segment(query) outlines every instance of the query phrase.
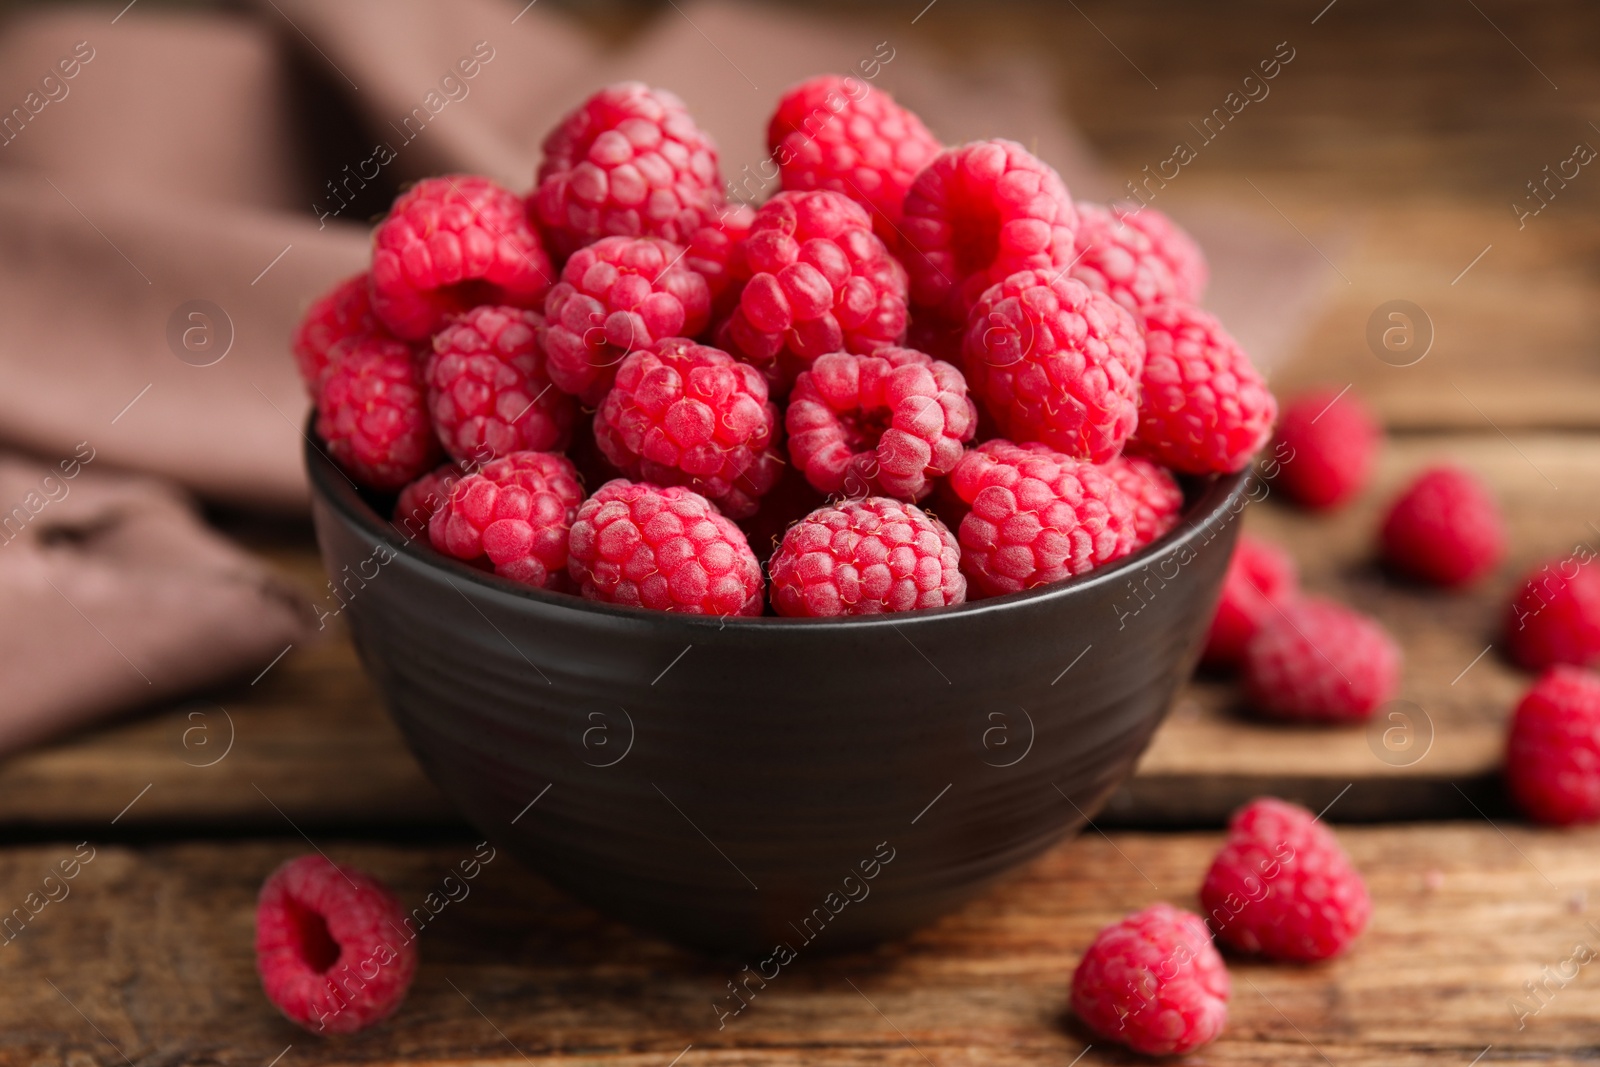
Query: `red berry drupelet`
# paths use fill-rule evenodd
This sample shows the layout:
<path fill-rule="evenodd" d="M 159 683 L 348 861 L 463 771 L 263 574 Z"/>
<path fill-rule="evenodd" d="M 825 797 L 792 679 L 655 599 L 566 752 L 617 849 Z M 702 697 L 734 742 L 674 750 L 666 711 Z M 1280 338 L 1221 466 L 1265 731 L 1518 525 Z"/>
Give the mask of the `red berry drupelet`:
<path fill-rule="evenodd" d="M 1285 404 L 1277 435 L 1281 469 L 1272 484 L 1304 507 L 1320 510 L 1344 504 L 1367 485 L 1375 464 L 1384 432 L 1373 414 L 1353 392 L 1319 388 L 1300 395 Z"/>
<path fill-rule="evenodd" d="M 1245 689 L 1250 702 L 1262 714 L 1272 718 L 1319 722 L 1363 721 L 1396 693 L 1402 656 L 1394 640 L 1377 621 L 1339 603 L 1307 597 L 1271 611 L 1246 647 L 1243 665 Z"/>
<path fill-rule="evenodd" d="M 425 391 L 417 360 L 409 346 L 386 336 L 374 334 L 349 339 L 341 344 L 341 355 L 325 378 L 317 402 L 317 431 L 334 459 L 358 484 L 378 490 L 397 490 L 434 467 L 439 459 L 439 446 L 427 415 Z"/>
<path fill-rule="evenodd" d="M 876 614 L 959 604 L 966 600 L 966 580 L 960 572 L 960 552 L 955 536 L 939 521 L 912 504 L 884 497 L 872 497 L 822 507 L 788 528 L 770 563 L 772 603 L 779 616 L 806 617 Z"/>
<path fill-rule="evenodd" d="M 696 229 L 689 237 L 683 263 L 706 280 L 711 300 L 712 314 L 718 322 L 732 311 L 739 295 L 733 267 L 737 249 L 748 234 L 755 218 L 754 209 L 741 203 L 727 205 L 716 219 Z"/>
<path fill-rule="evenodd" d="M 932 481 L 952 471 L 976 431 L 977 413 L 959 369 L 912 349 L 884 347 L 869 356 L 835 352 L 818 357 L 797 380 L 785 414 L 790 457 L 814 488 L 825 493 L 858 496 L 871 490 L 905 500 L 918 500 L 932 491 Z"/>
<path fill-rule="evenodd" d="M 1515 711 L 1509 733 L 1505 771 L 1507 786 L 1516 805 L 1529 817 L 1544 824 L 1563 825 L 1600 821 L 1600 675 L 1569 666 L 1556 666 L 1544 674 L 1524 696 Z"/>
<path fill-rule="evenodd" d="M 403 1000 L 418 966 L 417 942 L 404 936 L 406 914 L 393 894 L 375 878 L 354 868 L 334 864 L 321 855 L 307 855 L 284 863 L 267 878 L 260 891 L 257 908 L 255 945 L 257 968 L 266 996 L 287 1018 L 311 1032 L 347 1034 L 368 1028 L 393 1014 Z"/>
<path fill-rule="evenodd" d="M 1077 201 L 1076 260 L 1069 275 L 1110 296 L 1136 316 L 1162 303 L 1197 303 L 1203 290 L 1208 269 L 1197 245 L 1173 222 L 1156 209 L 1123 203 L 1107 206 Z"/>
<path fill-rule="evenodd" d="M 671 612 L 712 615 L 760 615 L 764 604 L 762 570 L 743 533 L 706 498 L 683 486 L 662 488 L 617 478 L 603 486 L 581 506 L 571 531 L 569 571 L 583 598 Z"/>
<path fill-rule="evenodd" d="M 1237 668 L 1242 663 L 1247 645 L 1266 621 L 1298 594 L 1298 572 L 1293 558 L 1277 545 L 1241 531 L 1225 576 L 1219 603 L 1210 625 L 1202 658 L 1206 665 L 1215 668 Z"/>
<path fill-rule="evenodd" d="M 1122 489 L 1132 503 L 1135 528 L 1135 549 L 1161 538 L 1176 525 L 1183 505 L 1183 492 L 1173 475 L 1165 468 L 1140 457 L 1120 455 L 1101 465 L 1102 470 Z"/>
<path fill-rule="evenodd" d="M 1040 271 L 1019 271 L 985 292 L 970 314 L 963 343 L 963 367 L 972 390 L 1004 436 L 1016 441 L 1039 441 L 1057 451 L 1097 463 L 1116 456 L 1139 422 L 1139 380 L 1145 364 L 1145 342 L 1134 317 L 1105 294 L 1094 292 L 1081 282 Z"/>
<path fill-rule="evenodd" d="M 1561 664 L 1580 666 L 1600 666 L 1600 567 L 1588 547 L 1580 545 L 1578 552 L 1562 559 L 1549 561 L 1527 576 L 1511 600 L 1506 625 L 1509 651 L 1519 665 L 1533 671 Z"/>
<path fill-rule="evenodd" d="M 1366 885 L 1330 829 L 1302 807 L 1271 797 L 1256 799 L 1238 810 L 1230 821 L 1227 839 L 1209 868 L 1200 891 L 1200 900 L 1217 940 L 1230 948 L 1279 960 L 1304 962 L 1326 959 L 1341 953 L 1365 928 L 1371 907 Z"/>
<path fill-rule="evenodd" d="M 1493 570 L 1505 555 L 1507 538 L 1501 513 L 1492 495 L 1474 475 L 1451 465 L 1430 468 L 1415 478 L 1390 507 L 1379 534 L 1383 558 L 1395 569 L 1414 578 L 1444 586 L 1466 585 Z"/>
<path fill-rule="evenodd" d="M 1234 472 L 1242 469 L 1269 438 L 1277 411 L 1277 402 L 1244 351 L 1211 314 L 1187 304 L 1164 304 L 1146 311 L 1143 321 L 1146 351 L 1141 383 L 1143 398 L 1132 449 L 1180 472 L 1198 474 Z"/>
<path fill-rule="evenodd" d="M 449 316 L 485 303 L 537 309 L 557 276 L 537 232 L 527 223 L 521 199 L 488 179 L 468 174 L 425 179 L 397 198 L 388 216 L 376 227 L 370 278 L 371 306 L 377 317 L 395 336 L 417 342 L 436 332 Z"/>
<path fill-rule="evenodd" d="M 451 489 L 464 473 L 458 464 L 447 463 L 423 475 L 403 488 L 398 495 L 393 514 L 392 524 L 409 540 L 426 537 L 432 515 L 447 502 Z"/>
<path fill-rule="evenodd" d="M 768 399 L 767 383 L 757 370 L 720 350 L 671 337 L 648 350 L 634 352 L 625 359 L 594 420 L 595 440 L 608 461 L 627 477 L 660 486 L 685 485 L 716 503 L 725 514 L 738 519 L 754 515 L 760 498 L 773 488 L 783 469 L 777 450 L 777 409 Z"/>
<path fill-rule="evenodd" d="M 568 445 L 577 407 L 569 396 L 551 388 L 537 334 L 544 328 L 544 317 L 537 312 L 485 304 L 454 318 L 435 337 L 424 370 L 434 427 L 448 455 L 460 461 L 478 462 L 520 451 L 560 451 Z"/>
<path fill-rule="evenodd" d="M 1223 961 L 1199 916 L 1159 902 L 1101 930 L 1076 968 L 1072 979 L 1071 1002 L 1074 1013 L 1096 1034 L 1147 1055 L 1181 1055 L 1213 1041 L 1225 1028 L 1231 983 Z"/>
<path fill-rule="evenodd" d="M 341 343 L 351 338 L 386 332 L 371 311 L 368 274 L 362 273 L 344 280 L 312 303 L 292 334 L 291 347 L 297 367 L 311 397 L 315 398 L 332 362 L 338 359 Z"/>
<path fill-rule="evenodd" d="M 564 588 L 568 533 L 583 495 L 577 472 L 565 455 L 537 452 L 516 452 L 486 464 L 480 471 L 460 478 L 451 488 L 448 498 L 432 515 L 429 525 L 430 542 L 437 551 L 468 563 L 486 559 L 498 575 L 531 586 L 555 589 Z"/>

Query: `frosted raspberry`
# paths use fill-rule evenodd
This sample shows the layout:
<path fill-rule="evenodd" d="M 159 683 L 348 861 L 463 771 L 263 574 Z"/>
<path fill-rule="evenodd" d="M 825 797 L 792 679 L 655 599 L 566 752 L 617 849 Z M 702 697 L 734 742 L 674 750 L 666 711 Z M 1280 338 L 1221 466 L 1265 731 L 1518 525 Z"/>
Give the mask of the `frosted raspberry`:
<path fill-rule="evenodd" d="M 717 219 L 696 229 L 688 240 L 684 264 L 705 278 L 710 295 L 713 315 L 719 321 L 732 311 L 738 299 L 738 284 L 733 272 L 733 263 L 737 247 L 748 234 L 756 216 L 754 210 L 744 203 L 725 206 Z"/>
<path fill-rule="evenodd" d="M 777 451 L 777 410 L 769 401 L 766 382 L 758 371 L 718 349 L 671 337 L 651 349 L 632 353 L 620 364 L 615 383 L 595 415 L 595 439 L 607 459 L 624 475 L 660 486 L 685 484 L 717 504 L 723 512 L 738 519 L 754 514 L 759 499 L 775 485 L 783 466 Z"/>
<path fill-rule="evenodd" d="M 341 356 L 327 374 L 318 398 L 316 432 L 326 444 L 329 453 L 358 484 L 375 489 L 395 491 L 433 467 L 439 461 L 439 446 L 427 417 L 424 388 L 416 358 L 407 344 L 374 333 L 341 342 Z"/>
<path fill-rule="evenodd" d="M 1199 303 L 1209 272 L 1199 246 L 1161 211 L 1123 201 L 1106 206 L 1080 201 L 1076 203 L 1078 219 L 1075 262 L 1069 274 L 1098 291 L 1106 293 L 1136 315 L 1162 303 Z"/>
<path fill-rule="evenodd" d="M 567 116 L 545 140 L 537 185 L 529 200 L 529 211 L 538 218 L 558 255 L 567 256 L 597 239 L 610 236 L 654 236 L 680 243 L 717 216 L 723 197 L 715 144 L 695 123 L 676 95 L 635 82 L 623 82 L 600 90 Z"/>
<path fill-rule="evenodd" d="M 881 496 L 822 507 L 788 529 L 770 563 L 772 603 L 779 616 L 805 617 L 876 614 L 959 604 L 966 599 L 966 580 L 960 572 L 960 550 L 954 535 L 939 521 L 913 505 Z"/>
<path fill-rule="evenodd" d="M 1298 396 L 1285 404 L 1276 437 L 1284 457 L 1273 485 L 1306 508 L 1330 508 L 1346 502 L 1367 485 L 1374 467 L 1384 431 L 1359 397 L 1351 391 L 1319 388 Z"/>
<path fill-rule="evenodd" d="M 1507 640 L 1512 658 L 1526 669 L 1539 670 L 1559 664 L 1582 666 L 1600 665 L 1600 569 L 1592 565 L 1595 556 L 1586 546 L 1567 558 L 1548 561 L 1526 577 L 1511 600 L 1506 623 Z"/>
<path fill-rule="evenodd" d="M 679 613 L 760 616 L 763 605 L 763 578 L 759 563 L 741 531 L 702 495 L 684 487 L 663 488 L 617 479 L 607 483 L 583 504 L 571 530 L 569 571 L 585 599 Z"/>
<path fill-rule="evenodd" d="M 1118 456 L 1101 465 L 1102 469 L 1125 493 L 1132 504 L 1135 529 L 1135 549 L 1157 540 L 1176 526 L 1184 501 L 1182 489 L 1169 471 L 1155 463 L 1136 457 Z"/>
<path fill-rule="evenodd" d="M 558 389 L 579 397 L 586 406 L 597 405 L 610 387 L 619 364 L 631 352 L 647 349 L 663 338 L 697 334 L 707 325 L 711 298 L 704 278 L 683 264 L 683 248 L 655 237 L 610 237 L 578 250 L 565 265 L 560 282 L 551 290 L 546 302 L 547 328 L 544 338 L 548 373 Z"/>
<path fill-rule="evenodd" d="M 895 102 L 890 95 L 852 76 L 820 75 L 800 83 L 784 93 L 769 124 L 767 138 L 785 190 L 831 190 L 852 198 L 873 213 L 874 229 L 885 243 L 894 246 L 906 196 L 917 173 L 940 152 L 941 146 L 916 115 Z"/>
<path fill-rule="evenodd" d="M 1212 862 L 1200 890 L 1200 901 L 1218 941 L 1232 948 L 1278 960 L 1315 961 L 1338 955 L 1363 931 L 1370 913 L 1370 899 L 1364 882 L 1330 829 L 1302 807 L 1273 798 L 1259 798 L 1239 809 L 1231 819 L 1226 841 Z"/>
<path fill-rule="evenodd" d="M 758 210 L 749 233 L 736 250 L 733 267 L 741 288 L 738 305 L 717 328 L 717 340 L 728 351 L 762 369 L 772 383 L 785 387 L 816 357 L 832 351 L 867 352 L 902 341 L 907 327 L 906 273 L 872 231 L 869 215 L 859 204 L 834 192 L 780 192 Z"/>
<path fill-rule="evenodd" d="M 451 488 L 464 474 L 457 464 L 447 463 L 423 475 L 403 488 L 398 495 L 393 514 L 393 525 L 409 539 L 425 538 L 432 515 L 447 501 Z"/>
<path fill-rule="evenodd" d="M 1227 970 L 1200 917 L 1160 902 L 1100 930 L 1073 974 L 1071 998 L 1073 1012 L 1096 1034 L 1148 1055 L 1179 1055 L 1212 1042 L 1225 1028 L 1231 986 Z"/>
<path fill-rule="evenodd" d="M 375 231 L 370 283 L 371 309 L 393 334 L 405 340 L 420 340 L 436 332 L 448 316 L 484 304 L 500 304 L 523 308 L 538 308 L 557 275 L 538 235 L 527 223 L 520 199 L 488 179 L 468 174 L 425 179 L 400 196 Z"/>
<path fill-rule="evenodd" d="M 1298 572 L 1293 558 L 1279 546 L 1241 531 L 1225 576 L 1219 603 L 1210 625 L 1202 658 L 1206 665 L 1216 668 L 1235 668 L 1241 664 L 1248 643 L 1265 621 L 1298 594 Z"/>
<path fill-rule="evenodd" d="M 978 591 L 990 595 L 1011 593 L 1082 574 L 1133 551 L 1136 535 L 1132 502 L 1100 468 L 1036 444 L 1020 445 L 994 438 L 968 453 L 950 474 L 952 488 L 970 510 L 959 526 L 963 570 Z"/>
<path fill-rule="evenodd" d="M 1245 689 L 1252 706 L 1271 718 L 1325 722 L 1364 720 L 1395 694 L 1399 680 L 1402 653 L 1378 621 L 1332 601 L 1306 597 L 1271 611 L 1247 645 L 1243 663 Z"/>
<path fill-rule="evenodd" d="M 486 558 L 498 575 L 531 586 L 562 589 L 567 561 L 568 532 L 584 495 L 576 470 L 566 456 L 550 453 L 521 451 L 499 458 L 455 482 L 445 502 L 433 513 L 429 526 L 430 542 L 437 551 L 468 563 Z"/>
<path fill-rule="evenodd" d="M 363 273 L 344 280 L 312 303 L 293 332 L 290 345 L 297 367 L 310 395 L 314 400 L 331 362 L 337 359 L 339 343 L 353 337 L 387 333 L 372 313 L 368 293 L 368 275 Z"/>
<path fill-rule="evenodd" d="M 1071 456 L 1101 463 L 1116 455 L 1138 424 L 1139 380 L 1145 359 L 1145 344 L 1134 317 L 1108 297 L 1072 279 L 1035 271 L 1020 271 L 987 290 L 971 311 L 964 340 L 963 366 L 974 395 L 994 419 L 1001 434 L 1016 441 L 1039 441 Z"/>
<path fill-rule="evenodd" d="M 1523 697 L 1512 718 L 1507 748 L 1505 772 L 1509 792 L 1519 808 L 1533 820 L 1556 826 L 1600 820 L 1600 675 L 1568 666 L 1556 666 L 1544 674 Z"/>
<path fill-rule="evenodd" d="M 1175 470 L 1196 474 L 1231 472 L 1242 469 L 1269 438 L 1277 411 L 1275 399 L 1246 354 L 1213 316 L 1189 304 L 1166 304 L 1148 310 L 1143 319 L 1146 347 L 1138 430 L 1130 447 Z"/>
<path fill-rule="evenodd" d="M 1446 587 L 1467 584 L 1493 570 L 1505 554 L 1507 539 L 1503 520 L 1494 498 L 1478 479 L 1463 469 L 1439 465 L 1420 473 L 1392 504 L 1380 531 L 1380 545 L 1385 560 L 1399 572 Z"/>
<path fill-rule="evenodd" d="M 953 366 L 911 349 L 885 347 L 868 356 L 836 352 L 820 356 L 797 379 L 786 413 L 790 458 L 817 490 L 830 494 L 845 492 L 856 497 L 870 490 L 906 500 L 918 500 L 932 490 L 932 480 L 948 473 L 964 453 L 963 444 L 975 435 L 977 417 L 962 374 Z"/>

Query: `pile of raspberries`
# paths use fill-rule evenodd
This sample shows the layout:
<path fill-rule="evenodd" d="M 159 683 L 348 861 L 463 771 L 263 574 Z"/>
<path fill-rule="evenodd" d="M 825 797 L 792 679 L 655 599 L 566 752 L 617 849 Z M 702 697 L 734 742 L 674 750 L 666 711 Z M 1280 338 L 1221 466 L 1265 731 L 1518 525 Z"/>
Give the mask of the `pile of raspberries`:
<path fill-rule="evenodd" d="M 781 97 L 767 134 L 782 188 L 757 208 L 726 200 L 715 147 L 675 95 L 637 83 L 614 84 L 589 98 L 548 135 L 533 191 L 521 196 L 479 175 L 428 178 L 403 193 L 374 231 L 371 268 L 316 300 L 293 336 L 293 352 L 317 409 L 316 431 L 328 453 L 358 486 L 396 496 L 395 526 L 439 552 L 517 582 L 610 603 L 712 615 L 835 616 L 941 607 L 1061 581 L 1130 554 L 1174 527 L 1184 502 L 1177 476 L 1240 471 L 1271 435 L 1277 404 L 1242 348 L 1199 304 L 1208 269 L 1194 241 L 1151 207 L 1074 202 L 1056 171 L 1010 140 L 942 146 L 917 117 L 860 79 L 828 75 L 798 84 Z M 774 543 L 764 566 L 751 540 Z"/>

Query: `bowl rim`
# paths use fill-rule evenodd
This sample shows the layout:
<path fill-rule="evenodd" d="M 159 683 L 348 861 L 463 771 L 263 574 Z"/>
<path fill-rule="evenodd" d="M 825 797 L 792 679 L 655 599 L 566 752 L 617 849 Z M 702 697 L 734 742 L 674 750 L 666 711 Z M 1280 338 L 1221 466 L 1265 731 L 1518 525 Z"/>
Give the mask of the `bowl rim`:
<path fill-rule="evenodd" d="M 470 581 L 491 593 L 578 615 L 602 615 L 701 632 L 705 630 L 747 632 L 798 629 L 817 632 L 861 632 L 937 624 L 950 619 L 977 619 L 1026 606 L 1044 605 L 1119 581 L 1169 550 L 1211 540 L 1207 533 L 1221 527 L 1229 514 L 1243 512 L 1243 499 L 1255 473 L 1251 465 L 1232 473 L 1207 476 L 1193 502 L 1186 507 L 1174 529 L 1130 555 L 1079 576 L 1010 594 L 941 607 L 894 613 L 818 618 L 795 618 L 779 616 L 705 616 L 605 603 L 516 583 L 425 548 L 403 535 L 362 498 L 354 483 L 327 454 L 314 430 L 314 410 L 305 429 L 303 454 L 312 495 L 336 511 L 343 520 L 423 568 Z"/>

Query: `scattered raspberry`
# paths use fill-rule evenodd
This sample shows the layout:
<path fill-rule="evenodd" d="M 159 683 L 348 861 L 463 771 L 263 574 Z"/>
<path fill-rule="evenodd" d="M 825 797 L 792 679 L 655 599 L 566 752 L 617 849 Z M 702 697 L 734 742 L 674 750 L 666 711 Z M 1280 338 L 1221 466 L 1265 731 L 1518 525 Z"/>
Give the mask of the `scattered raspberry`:
<path fill-rule="evenodd" d="M 1163 536 L 1177 524 L 1184 502 L 1183 491 L 1171 473 L 1163 467 L 1142 458 L 1127 456 L 1118 456 L 1101 465 L 1102 469 L 1124 492 L 1132 503 L 1135 529 L 1135 550 Z"/>
<path fill-rule="evenodd" d="M 1362 932 L 1370 914 L 1370 899 L 1364 882 L 1330 829 L 1301 807 L 1271 797 L 1254 800 L 1237 811 L 1230 822 L 1227 838 L 1206 874 L 1199 897 L 1218 941 L 1237 950 L 1279 960 L 1314 961 L 1338 955 Z"/>
<path fill-rule="evenodd" d="M 1293 558 L 1279 546 L 1241 531 L 1227 570 L 1219 602 L 1208 632 L 1202 661 L 1213 668 L 1236 668 L 1242 664 L 1247 644 L 1266 621 L 1298 594 L 1298 572 Z"/>
<path fill-rule="evenodd" d="M 1018 441 L 1039 441 L 1062 453 L 1101 463 L 1115 456 L 1139 423 L 1139 382 L 1145 359 L 1145 345 L 1135 318 L 1104 294 L 1094 292 L 1081 282 L 1040 271 L 1018 271 L 984 293 L 970 314 L 964 340 L 963 365 L 974 394 L 994 418 L 1002 435 Z"/>
<path fill-rule="evenodd" d="M 612 384 L 618 366 L 629 353 L 649 348 L 663 338 L 698 334 L 709 318 L 710 296 L 704 277 L 682 264 L 683 248 L 655 237 L 610 237 L 578 250 L 565 265 L 559 282 L 550 292 L 545 306 L 549 324 L 544 339 L 548 372 L 556 387 L 581 399 L 588 407 L 598 404 Z"/>
<path fill-rule="evenodd" d="M 433 548 L 454 558 L 471 562 L 487 557 L 499 576 L 540 588 L 562 588 L 568 556 L 568 533 L 583 495 L 576 469 L 564 455 L 522 450 L 488 463 L 479 472 L 462 477 L 453 485 L 446 501 L 433 513 L 428 529 Z"/>
<path fill-rule="evenodd" d="M 919 310 L 952 322 L 966 322 L 968 311 L 988 289 L 1018 271 L 1043 270 L 1052 275 L 1065 270 L 1073 259 L 1077 212 L 1057 172 L 1012 141 L 989 139 L 947 149 L 921 170 L 907 195 L 901 227 L 905 246 L 902 256 L 910 276 L 912 303 Z"/>
<path fill-rule="evenodd" d="M 538 218 L 558 255 L 565 257 L 597 239 L 610 236 L 654 236 L 680 243 L 717 215 L 723 200 L 715 144 L 694 123 L 682 101 L 674 94 L 635 82 L 622 82 L 598 91 L 567 116 L 545 140 L 537 185 L 529 200 L 529 212 Z"/>
<path fill-rule="evenodd" d="M 788 529 L 769 565 L 773 606 L 779 616 L 814 617 L 876 614 L 959 604 L 966 600 L 966 580 L 960 572 L 960 550 L 955 536 L 942 523 L 914 505 L 883 496 L 822 507 Z"/>
<path fill-rule="evenodd" d="M 1178 1055 L 1212 1042 L 1225 1027 L 1231 984 L 1225 966 L 1200 917 L 1160 902 L 1100 930 L 1073 974 L 1071 997 L 1072 1009 L 1094 1033 L 1147 1055 Z"/>
<path fill-rule="evenodd" d="M 1588 566 L 1595 558 L 1586 545 L 1572 556 L 1548 562 L 1526 577 L 1511 601 L 1506 626 L 1511 655 L 1524 669 L 1539 670 L 1559 664 L 1590 666 L 1600 664 L 1600 569 Z"/>
<path fill-rule="evenodd" d="M 369 292 L 374 313 L 399 338 L 416 341 L 435 333 L 449 316 L 483 304 L 500 304 L 523 308 L 538 308 L 556 275 L 538 234 L 527 223 L 521 200 L 485 177 L 457 175 L 422 180 L 396 200 L 389 214 L 375 229 Z"/>
<path fill-rule="evenodd" d="M 737 519 L 755 514 L 759 498 L 774 487 L 783 465 L 776 449 L 777 408 L 768 400 L 767 384 L 759 372 L 720 350 L 671 337 L 648 350 L 634 352 L 624 360 L 594 420 L 596 441 L 608 460 L 627 477 L 660 486 L 685 484 L 717 504 L 723 512 Z"/>
<path fill-rule="evenodd" d="M 1247 644 L 1243 664 L 1245 689 L 1254 708 L 1272 718 L 1326 722 L 1362 721 L 1396 692 L 1402 653 L 1378 621 L 1332 601 L 1306 598 L 1282 606 L 1263 619 L 1255 636 Z"/>
<path fill-rule="evenodd" d="M 951 473 L 951 487 L 971 509 L 961 523 L 962 568 L 978 591 L 990 595 L 1011 593 L 1081 574 L 1133 551 L 1136 536 L 1132 502 L 1099 467 L 1053 451 L 1040 444 L 1019 445 L 996 438 L 967 454 Z"/>
<path fill-rule="evenodd" d="M 289 1020 L 312 1032 L 352 1033 L 369 1027 L 392 1015 L 404 998 L 418 965 L 416 942 L 404 936 L 406 914 L 392 893 L 374 877 L 350 867 L 334 864 L 321 855 L 304 855 L 281 865 L 264 882 L 257 902 L 255 947 L 258 971 L 266 995 Z"/>
<path fill-rule="evenodd" d="M 1439 585 L 1452 586 L 1469 583 L 1493 570 L 1505 554 L 1507 540 L 1503 521 L 1496 501 L 1478 479 L 1460 468 L 1441 466 L 1428 469 L 1418 476 L 1392 504 L 1381 529 L 1380 542 L 1385 561 L 1401 572 Z"/>
<path fill-rule="evenodd" d="M 1142 379 L 1143 400 L 1132 448 L 1178 471 L 1197 474 L 1240 471 L 1268 439 L 1277 410 L 1276 401 L 1244 351 L 1211 314 L 1187 304 L 1165 304 L 1146 311 L 1143 322 L 1147 350 Z"/>
<path fill-rule="evenodd" d="M 1556 666 L 1544 674 L 1524 696 L 1515 711 L 1510 728 L 1505 771 L 1508 788 L 1518 807 L 1533 820 L 1548 824 L 1563 825 L 1600 820 L 1600 676 L 1569 666 Z"/>
<path fill-rule="evenodd" d="M 585 599 L 691 614 L 756 616 L 763 612 L 763 580 L 761 567 L 741 531 L 702 495 L 684 487 L 661 488 L 617 478 L 603 486 L 581 506 L 571 531 L 569 571 Z"/>
<path fill-rule="evenodd" d="M 428 419 L 423 384 L 415 356 L 408 346 L 389 337 L 373 334 L 348 339 L 340 344 L 342 354 L 325 378 L 318 400 L 317 433 L 327 445 L 328 452 L 353 479 L 366 487 L 383 490 L 397 490 L 437 465 L 440 448 Z"/>
<path fill-rule="evenodd" d="M 869 356 L 844 353 L 822 354 L 797 379 L 786 413 L 790 458 L 819 492 L 857 496 L 873 491 L 905 500 L 918 500 L 932 490 L 932 480 L 948 473 L 964 453 L 963 444 L 975 434 L 977 417 L 960 370 L 912 349 L 884 347 Z"/>
<path fill-rule="evenodd" d="M 463 475 L 461 468 L 454 463 L 447 463 L 423 475 L 403 488 L 399 493 L 393 514 L 393 524 L 406 538 L 414 540 L 426 535 L 432 515 L 448 500 L 451 488 Z"/>
<path fill-rule="evenodd" d="M 905 271 L 873 232 L 867 211 L 851 199 L 830 191 L 780 192 L 757 211 L 749 234 L 737 247 L 733 263 L 734 275 L 742 284 L 737 306 L 717 328 L 718 342 L 729 351 L 762 369 L 772 383 L 785 386 L 816 357 L 832 351 L 868 352 L 903 341 L 908 321 Z"/>
<path fill-rule="evenodd" d="M 732 265 L 737 247 L 747 236 L 756 216 L 753 208 L 741 203 L 725 207 L 718 218 L 696 229 L 688 240 L 684 264 L 705 278 L 711 299 L 713 316 L 719 321 L 731 312 L 738 299 L 738 288 Z"/>
<path fill-rule="evenodd" d="M 551 388 L 537 334 L 545 322 L 540 313 L 508 307 L 480 306 L 457 317 L 436 334 L 424 370 L 434 427 L 448 455 L 458 460 L 480 462 L 519 451 L 558 451 L 567 447 L 576 413 L 572 398 Z"/>
<path fill-rule="evenodd" d="M 1287 452 L 1273 484 L 1303 506 L 1316 509 L 1330 508 L 1345 502 L 1366 486 L 1374 466 L 1383 431 L 1364 403 L 1352 392 L 1317 388 L 1286 403 L 1276 439 Z"/>
<path fill-rule="evenodd" d="M 895 102 L 890 95 L 854 77 L 821 74 L 792 87 L 781 99 L 768 127 L 768 146 L 779 169 L 783 190 L 832 190 L 853 199 L 872 212 L 875 231 L 886 244 L 894 245 L 907 193 L 918 172 L 941 151 L 941 146 L 916 115 Z"/>
<path fill-rule="evenodd" d="M 292 335 L 291 347 L 298 369 L 311 397 L 315 399 L 330 365 L 337 357 L 336 347 L 348 338 L 386 332 L 372 313 L 368 292 L 368 275 L 363 273 L 344 280 L 311 304 Z"/>

